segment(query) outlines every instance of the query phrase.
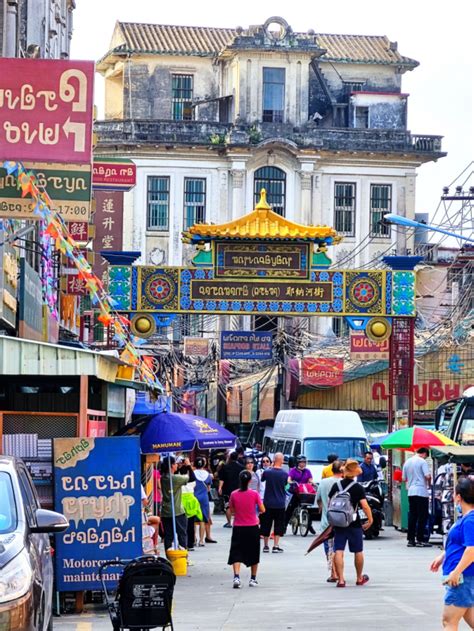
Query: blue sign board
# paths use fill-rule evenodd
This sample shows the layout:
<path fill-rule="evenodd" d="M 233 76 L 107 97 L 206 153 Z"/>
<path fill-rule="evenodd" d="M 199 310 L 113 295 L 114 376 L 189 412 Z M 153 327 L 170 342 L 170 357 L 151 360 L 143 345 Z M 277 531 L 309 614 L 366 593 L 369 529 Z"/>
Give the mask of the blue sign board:
<path fill-rule="evenodd" d="M 139 437 L 127 437 L 95 438 L 63 438 L 54 440 L 55 508 L 66 516 L 70 523 L 69 529 L 64 533 L 56 536 L 56 581 L 58 591 L 76 591 L 102 588 L 99 579 L 99 568 L 102 562 L 110 560 L 128 560 L 142 555 L 142 534 L 140 470 L 140 448 Z M 112 569 L 104 576 L 111 585 L 115 585 L 120 573 Z"/>
<path fill-rule="evenodd" d="M 223 331 L 221 334 L 221 359 L 230 359 L 234 360 L 241 359 L 266 360 L 271 360 L 273 355 L 273 340 L 272 333 L 260 331 L 255 332 L 247 331 Z"/>

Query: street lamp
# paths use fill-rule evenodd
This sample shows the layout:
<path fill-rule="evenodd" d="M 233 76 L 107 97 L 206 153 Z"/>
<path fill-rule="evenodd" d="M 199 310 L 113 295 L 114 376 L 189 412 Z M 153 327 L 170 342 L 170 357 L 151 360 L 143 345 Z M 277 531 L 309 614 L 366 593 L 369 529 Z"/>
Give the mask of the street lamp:
<path fill-rule="evenodd" d="M 448 236 L 474 243 L 474 238 L 468 237 L 460 234 L 445 230 L 439 227 L 415 221 L 407 218 L 403 216 L 392 213 L 389 213 L 384 216 L 384 221 L 406 227 L 420 229 L 429 230 L 441 233 Z"/>

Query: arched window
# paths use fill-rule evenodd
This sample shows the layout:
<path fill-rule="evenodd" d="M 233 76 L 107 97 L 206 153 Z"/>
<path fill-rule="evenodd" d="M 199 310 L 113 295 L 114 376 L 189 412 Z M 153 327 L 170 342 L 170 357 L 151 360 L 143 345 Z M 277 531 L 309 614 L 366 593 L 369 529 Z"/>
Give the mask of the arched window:
<path fill-rule="evenodd" d="M 254 178 L 254 194 L 255 204 L 259 202 L 261 189 L 265 187 L 267 194 L 267 201 L 274 211 L 282 216 L 285 216 L 286 196 L 286 175 L 284 171 L 277 167 L 269 166 L 265 166 L 255 171 Z"/>

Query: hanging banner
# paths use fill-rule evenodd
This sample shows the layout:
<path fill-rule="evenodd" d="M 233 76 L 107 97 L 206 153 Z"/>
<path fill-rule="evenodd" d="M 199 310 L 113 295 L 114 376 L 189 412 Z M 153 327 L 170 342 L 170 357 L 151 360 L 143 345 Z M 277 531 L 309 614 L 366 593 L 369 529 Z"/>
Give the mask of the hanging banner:
<path fill-rule="evenodd" d="M 55 554 L 56 566 L 56 588 L 60 591 L 75 591 L 101 589 L 97 570 L 102 562 L 115 559 L 132 559 L 142 555 L 141 497 L 140 476 L 140 447 L 139 436 L 103 438 L 67 438 L 54 440 L 55 509 L 65 515 L 71 524 L 65 533 L 56 536 Z M 106 574 L 106 580 L 111 586 L 117 583 L 118 573 L 111 568 Z"/>
<path fill-rule="evenodd" d="M 36 178 L 36 184 L 50 196 L 54 209 L 65 219 L 71 221 L 75 219 L 87 223 L 91 212 L 91 165 L 74 165 L 46 163 L 25 163 L 25 169 L 34 171 Z M 22 189 L 18 185 L 16 177 L 12 174 L 8 175 L 6 169 L 0 168 L 0 217 L 39 220 L 39 215 L 34 213 L 36 201 L 29 196 L 22 198 Z"/>
<path fill-rule="evenodd" d="M 93 184 L 94 190 L 118 190 L 127 191 L 132 189 L 136 184 L 136 165 L 132 160 L 126 159 L 119 159 L 105 158 L 103 159 L 94 159 L 93 168 Z"/>
<path fill-rule="evenodd" d="M 38 161 L 51 160 L 57 162 L 90 164 L 91 160 L 92 140 L 94 63 L 89 61 L 75 61 L 13 58 L 2 58 L 0 62 L 0 158 L 6 160 Z"/>
<path fill-rule="evenodd" d="M 0 324 L 6 325 L 10 328 L 15 328 L 16 324 L 18 279 L 18 266 L 17 253 L 13 246 L 5 242 L 6 234 L 4 230 L 0 229 Z"/>
<path fill-rule="evenodd" d="M 322 358 L 306 357 L 301 360 L 301 381 L 302 385 L 315 386 L 325 386 L 329 387 L 343 385 L 343 370 L 344 366 L 343 359 Z"/>
<path fill-rule="evenodd" d="M 43 341 L 43 311 L 42 280 L 39 274 L 29 265 L 25 259 L 20 259 L 20 282 L 18 298 L 19 306 L 19 337 L 39 341 Z"/>
<path fill-rule="evenodd" d="M 259 331 L 255 332 L 249 331 L 222 331 L 221 336 L 221 359 L 231 359 L 235 360 L 240 359 L 267 360 L 271 360 L 273 356 L 273 337 L 271 332 L 265 332 Z"/>
<path fill-rule="evenodd" d="M 352 330 L 350 334 L 350 357 L 354 360 L 389 360 L 389 338 L 381 342 L 375 342 L 368 338 L 364 331 Z"/>
<path fill-rule="evenodd" d="M 184 337 L 184 355 L 191 356 L 207 357 L 209 354 L 209 338 Z"/>
<path fill-rule="evenodd" d="M 95 236 L 93 242 L 93 249 L 96 254 L 96 259 L 93 270 L 97 277 L 105 282 L 108 267 L 108 263 L 100 256 L 100 252 L 109 250 L 116 251 L 122 250 L 123 240 L 123 191 L 95 191 L 94 196 L 96 203 L 96 209 L 94 217 Z"/>

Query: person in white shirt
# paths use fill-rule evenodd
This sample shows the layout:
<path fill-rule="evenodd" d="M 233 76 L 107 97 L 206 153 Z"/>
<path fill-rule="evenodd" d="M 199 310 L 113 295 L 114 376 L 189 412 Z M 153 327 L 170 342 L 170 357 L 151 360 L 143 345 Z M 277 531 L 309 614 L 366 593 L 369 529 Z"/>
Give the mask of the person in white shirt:
<path fill-rule="evenodd" d="M 431 474 L 426 459 L 429 454 L 429 450 L 423 447 L 417 450 L 416 454 L 404 463 L 402 477 L 408 491 L 409 509 L 408 523 L 407 544 L 408 547 L 432 547 L 426 540 L 426 529 L 429 513 L 429 500 L 431 480 Z"/>

